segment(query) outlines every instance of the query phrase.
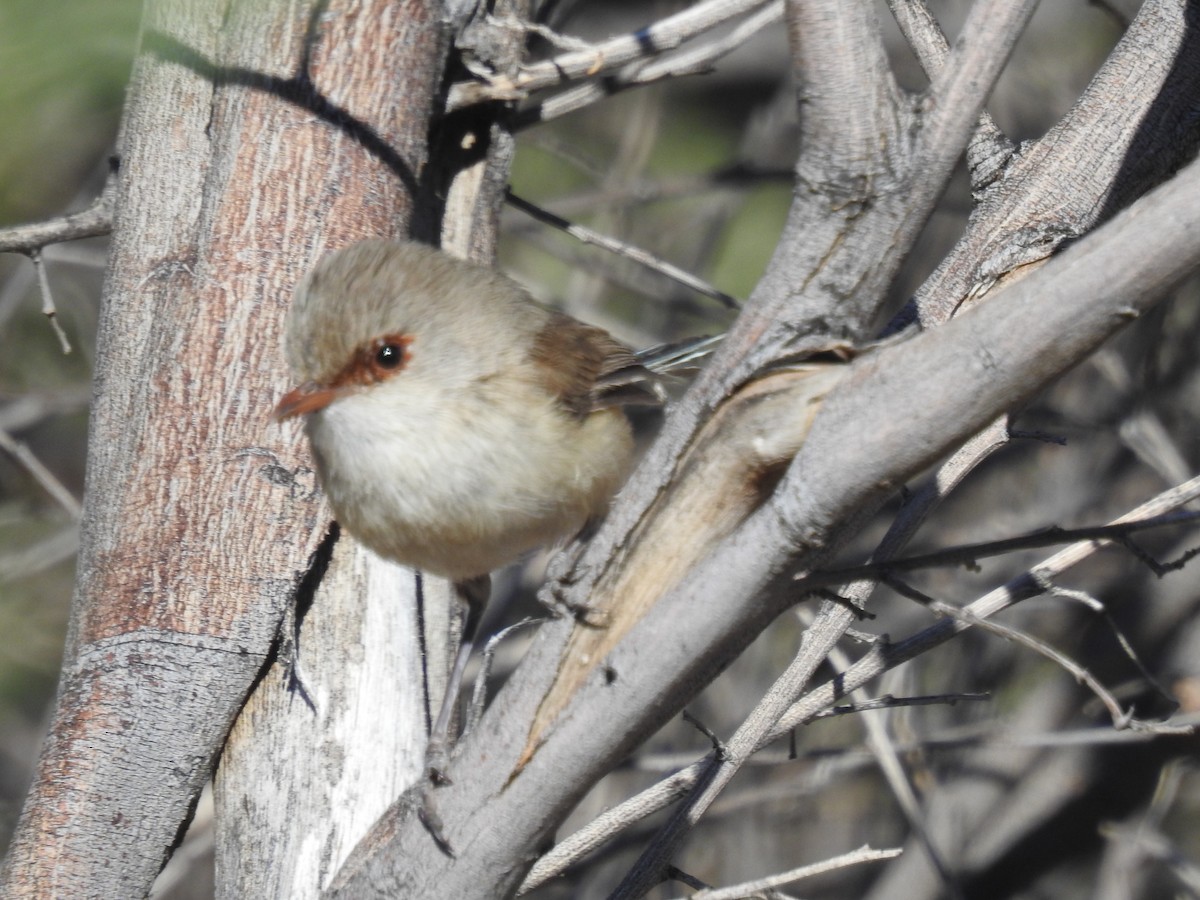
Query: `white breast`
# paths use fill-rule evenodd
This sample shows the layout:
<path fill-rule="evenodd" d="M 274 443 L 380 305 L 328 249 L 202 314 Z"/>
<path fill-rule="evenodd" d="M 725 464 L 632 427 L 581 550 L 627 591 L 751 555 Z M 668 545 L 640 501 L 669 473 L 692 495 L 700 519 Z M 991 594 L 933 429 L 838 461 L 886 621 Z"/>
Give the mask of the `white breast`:
<path fill-rule="evenodd" d="M 627 472 L 633 447 L 628 422 L 619 410 L 601 410 L 581 420 L 560 409 L 541 390 L 523 382 L 490 381 L 447 398 L 436 391 L 390 390 L 391 383 L 344 397 L 309 418 L 308 429 L 324 485 L 338 520 L 349 532 L 381 556 L 457 580 L 490 572 L 528 551 L 576 532 L 591 517 L 600 515 Z"/>

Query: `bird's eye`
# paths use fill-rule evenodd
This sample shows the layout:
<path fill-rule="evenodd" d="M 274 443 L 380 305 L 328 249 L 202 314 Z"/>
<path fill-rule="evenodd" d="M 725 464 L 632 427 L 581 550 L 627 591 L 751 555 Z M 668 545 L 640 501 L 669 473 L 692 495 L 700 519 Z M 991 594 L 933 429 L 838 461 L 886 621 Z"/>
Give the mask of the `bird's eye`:
<path fill-rule="evenodd" d="M 384 370 L 394 370 L 404 362 L 404 349 L 401 344 L 392 342 L 383 342 L 376 347 L 374 358 L 375 365 Z"/>
<path fill-rule="evenodd" d="M 347 374 L 347 380 L 366 385 L 377 383 L 395 375 L 404 369 L 410 358 L 409 347 L 411 339 L 408 335 L 400 333 L 382 335 L 358 348 L 350 370 Z"/>

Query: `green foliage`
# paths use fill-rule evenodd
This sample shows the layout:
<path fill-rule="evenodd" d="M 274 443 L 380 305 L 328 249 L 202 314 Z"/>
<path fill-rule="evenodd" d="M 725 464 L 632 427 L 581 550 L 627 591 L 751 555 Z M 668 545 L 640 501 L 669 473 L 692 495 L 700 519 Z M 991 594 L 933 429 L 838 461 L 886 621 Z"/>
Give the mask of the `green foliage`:
<path fill-rule="evenodd" d="M 134 49 L 141 4 L 132 0 L 5 0 L 0 6 L 0 132 L 6 137 L 0 144 L 0 221 L 17 222 L 56 210 L 71 197 L 80 173 L 88 170 L 114 137 Z"/>

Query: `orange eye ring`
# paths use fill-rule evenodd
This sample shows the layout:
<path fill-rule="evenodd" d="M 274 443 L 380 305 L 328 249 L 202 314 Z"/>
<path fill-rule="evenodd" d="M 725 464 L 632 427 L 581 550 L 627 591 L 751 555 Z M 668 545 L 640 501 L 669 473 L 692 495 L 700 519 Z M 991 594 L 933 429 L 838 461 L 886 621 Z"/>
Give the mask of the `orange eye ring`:
<path fill-rule="evenodd" d="M 403 370 L 411 358 L 409 349 L 412 339 L 410 335 L 399 333 L 384 335 L 359 346 L 350 362 L 331 378 L 323 382 L 323 386 L 337 391 L 352 386 L 368 386 L 376 384 L 395 376 Z"/>

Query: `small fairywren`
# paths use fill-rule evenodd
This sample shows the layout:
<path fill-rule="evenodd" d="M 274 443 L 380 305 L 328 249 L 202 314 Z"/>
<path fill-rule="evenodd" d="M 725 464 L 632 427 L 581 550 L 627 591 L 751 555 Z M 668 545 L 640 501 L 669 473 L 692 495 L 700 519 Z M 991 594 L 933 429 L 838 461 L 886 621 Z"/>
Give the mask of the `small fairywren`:
<path fill-rule="evenodd" d="M 490 586 L 489 573 L 529 551 L 571 535 L 602 514 L 626 475 L 633 457 L 632 429 L 621 406 L 661 403 L 663 393 L 656 376 L 705 355 L 719 337 L 634 354 L 605 331 L 539 305 L 518 284 L 496 272 L 417 243 L 368 240 L 327 255 L 300 285 L 287 322 L 286 353 L 298 385 L 284 396 L 274 412 L 277 420 L 303 415 L 319 475 L 337 519 L 348 532 L 381 557 L 450 579 L 467 607 L 462 639 L 427 749 L 431 782 L 443 784 L 442 763 L 461 681 Z"/>
<path fill-rule="evenodd" d="M 486 574 L 533 549 L 577 532 L 588 520 L 601 515 L 629 469 L 633 448 L 630 425 L 621 405 L 658 402 L 654 376 L 633 353 L 605 331 L 539 305 L 514 280 L 418 243 L 368 240 L 327 255 L 300 286 L 287 323 L 287 357 L 299 385 L 285 395 L 274 412 L 279 420 L 303 414 L 321 480 L 337 519 L 354 537 L 383 557 L 463 583 Z"/>

